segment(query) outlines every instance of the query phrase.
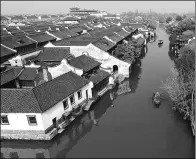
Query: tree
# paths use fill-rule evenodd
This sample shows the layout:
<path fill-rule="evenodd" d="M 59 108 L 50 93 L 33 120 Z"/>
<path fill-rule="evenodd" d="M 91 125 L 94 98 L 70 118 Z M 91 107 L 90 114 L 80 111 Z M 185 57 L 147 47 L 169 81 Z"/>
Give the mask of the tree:
<path fill-rule="evenodd" d="M 182 30 L 182 32 L 187 30 L 191 30 L 191 31 L 195 32 L 195 22 L 190 19 L 183 19 L 183 20 L 179 22 L 177 28 L 180 30 Z"/>
<path fill-rule="evenodd" d="M 156 30 L 156 25 L 154 23 L 150 22 L 151 23 L 147 24 L 147 27 L 152 29 L 155 30 Z"/>
<path fill-rule="evenodd" d="M 177 15 L 176 17 L 176 21 L 180 21 L 183 20 L 181 16 Z"/>
<path fill-rule="evenodd" d="M 176 60 L 175 65 L 176 63 L 175 68 L 172 69 L 171 76 L 167 79 L 165 83 L 163 83 L 163 89 L 167 92 L 174 104 L 174 109 L 177 110 L 184 115 L 184 119 L 190 119 L 193 132 L 194 136 L 195 134 L 195 42 L 192 43 L 184 47 L 180 50 L 181 54 L 181 56 Z"/>
<path fill-rule="evenodd" d="M 180 50 L 181 54 L 181 55 L 176 61 L 176 67 L 178 71 L 180 76 L 183 76 L 184 80 L 184 82 L 192 82 L 195 78 L 195 43 L 192 43 L 184 47 Z"/>
<path fill-rule="evenodd" d="M 168 23 L 173 20 L 172 19 L 171 17 L 167 17 L 166 19 L 166 23 Z"/>

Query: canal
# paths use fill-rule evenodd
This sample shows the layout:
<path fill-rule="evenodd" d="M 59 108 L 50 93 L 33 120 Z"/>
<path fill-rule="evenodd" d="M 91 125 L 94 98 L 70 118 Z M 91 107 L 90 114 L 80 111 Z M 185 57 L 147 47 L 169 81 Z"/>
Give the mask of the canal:
<path fill-rule="evenodd" d="M 46 158 L 95 157 L 128 157 L 132 158 L 137 157 L 150 157 L 157 158 L 161 157 L 178 158 L 194 158 L 195 150 L 195 144 L 191 129 L 188 121 L 183 120 L 179 114 L 171 109 L 171 102 L 167 96 L 163 93 L 164 99 L 159 107 L 155 107 L 152 103 L 151 98 L 153 93 L 157 91 L 161 91 L 162 82 L 168 77 L 173 63 L 168 53 L 169 46 L 168 36 L 162 27 L 158 27 L 156 31 L 158 37 L 156 38 L 164 41 L 163 46 L 159 48 L 157 45 L 157 41 L 152 43 L 148 43 L 147 52 L 143 52 L 142 59 L 137 62 L 133 68 L 130 78 L 117 88 L 107 93 L 103 97 L 89 112 L 85 114 L 68 127 L 68 130 L 60 134 L 51 141 L 3 141 L 1 144 L 1 154 L 5 157 L 34 158 L 38 158 L 42 157 Z"/>

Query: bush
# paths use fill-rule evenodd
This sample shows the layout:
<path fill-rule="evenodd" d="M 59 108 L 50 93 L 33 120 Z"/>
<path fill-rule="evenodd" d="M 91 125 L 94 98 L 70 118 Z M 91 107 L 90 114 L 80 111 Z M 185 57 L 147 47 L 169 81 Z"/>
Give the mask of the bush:
<path fill-rule="evenodd" d="M 184 47 L 180 50 L 181 54 L 181 56 L 176 60 L 174 69 L 172 67 L 171 75 L 163 84 L 163 89 L 167 92 L 174 104 L 174 108 L 184 115 L 184 119 L 188 119 L 191 120 L 191 123 L 194 127 L 195 123 L 195 50 L 195 43 L 190 44 Z M 195 131 L 193 127 L 193 129 L 193 134 Z"/>
<path fill-rule="evenodd" d="M 168 23 L 173 20 L 172 19 L 171 17 L 167 17 L 166 19 L 166 23 Z"/>
<path fill-rule="evenodd" d="M 182 19 L 182 17 L 178 15 L 176 17 L 176 21 L 181 21 Z"/>

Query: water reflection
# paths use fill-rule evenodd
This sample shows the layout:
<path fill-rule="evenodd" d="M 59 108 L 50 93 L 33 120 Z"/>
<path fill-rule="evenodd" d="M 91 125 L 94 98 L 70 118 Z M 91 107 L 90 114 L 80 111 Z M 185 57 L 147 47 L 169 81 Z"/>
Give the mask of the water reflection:
<path fill-rule="evenodd" d="M 141 77 L 142 70 L 141 66 L 142 64 L 141 59 L 138 59 L 134 65 L 132 67 L 131 76 L 130 74 L 129 81 L 129 88 L 130 88 L 132 93 L 135 93 L 139 83 L 139 81 Z"/>
<path fill-rule="evenodd" d="M 169 50 L 168 53 L 169 58 L 173 61 L 175 61 L 176 58 L 174 52 L 171 51 L 173 50 Z"/>
<path fill-rule="evenodd" d="M 79 118 L 75 120 L 75 122 L 70 125 L 67 129 L 67 130 L 50 141 L 39 141 L 9 140 L 11 141 L 6 140 L 2 141 L 1 144 L 1 158 L 54 158 L 65 158 L 67 153 L 72 149 L 72 147 L 76 145 L 79 140 L 87 134 L 94 126 L 98 126 L 98 122 L 102 115 L 106 113 L 107 109 L 112 105 L 112 101 L 111 96 L 113 96 L 114 92 L 118 90 L 118 87 L 104 95 L 103 98 L 92 107 L 89 111 Z"/>
<path fill-rule="evenodd" d="M 148 46 L 144 47 L 143 47 L 141 51 L 141 54 L 139 59 L 143 59 L 146 55 L 148 52 Z"/>

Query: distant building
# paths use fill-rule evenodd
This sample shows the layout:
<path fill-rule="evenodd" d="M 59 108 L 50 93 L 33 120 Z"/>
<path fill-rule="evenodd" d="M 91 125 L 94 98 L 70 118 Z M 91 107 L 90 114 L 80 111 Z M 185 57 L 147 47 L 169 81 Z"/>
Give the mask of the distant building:
<path fill-rule="evenodd" d="M 11 19 L 5 16 L 1 16 L 1 24 L 7 24 L 10 20 Z"/>
<path fill-rule="evenodd" d="M 32 22 L 37 21 L 39 20 L 37 16 L 33 15 L 30 15 L 25 17 L 28 22 Z"/>
<path fill-rule="evenodd" d="M 67 18 L 63 19 L 64 23 L 67 24 L 78 24 L 79 23 L 79 19 L 72 17 L 65 17 Z"/>
<path fill-rule="evenodd" d="M 69 14 L 72 15 L 87 15 L 96 14 L 100 12 L 96 10 L 91 10 L 76 8 L 78 7 L 72 7 L 74 8 L 70 8 L 70 10 Z"/>

